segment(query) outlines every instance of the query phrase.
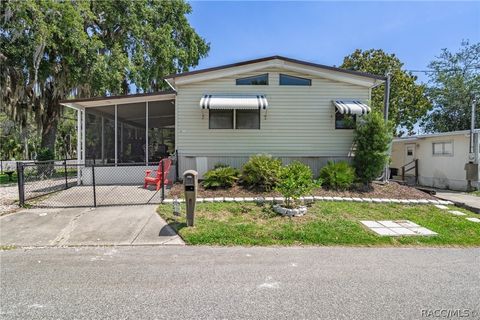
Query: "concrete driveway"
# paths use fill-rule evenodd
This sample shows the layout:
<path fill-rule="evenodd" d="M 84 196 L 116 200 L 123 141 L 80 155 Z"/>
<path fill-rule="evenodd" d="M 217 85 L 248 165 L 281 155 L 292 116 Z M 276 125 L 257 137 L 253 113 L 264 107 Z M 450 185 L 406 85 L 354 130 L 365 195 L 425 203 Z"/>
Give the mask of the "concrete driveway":
<path fill-rule="evenodd" d="M 95 245 L 180 245 L 184 244 L 180 237 L 155 213 L 156 205 L 143 205 L 139 206 L 128 206 L 85 208 L 28 209 L 0 217 L 0 245 L 29 246 L 72 246 Z"/>
<path fill-rule="evenodd" d="M 453 202 L 459 206 L 480 214 L 480 197 L 470 194 L 462 192 L 458 192 L 449 190 L 436 190 L 436 197 L 444 200 L 448 200 Z"/>

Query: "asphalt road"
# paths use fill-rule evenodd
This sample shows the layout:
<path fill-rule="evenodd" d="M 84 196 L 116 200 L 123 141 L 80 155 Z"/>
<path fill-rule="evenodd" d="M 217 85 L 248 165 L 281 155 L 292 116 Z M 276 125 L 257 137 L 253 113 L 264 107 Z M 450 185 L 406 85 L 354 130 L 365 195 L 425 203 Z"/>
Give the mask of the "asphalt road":
<path fill-rule="evenodd" d="M 480 319 L 480 249 L 350 248 L 243 248 L 181 247 L 83 247 L 73 248 L 20 249 L 1 252 L 1 297 L 1 319 L 171 319 L 210 319 L 217 318 L 240 319 L 404 319 Z"/>

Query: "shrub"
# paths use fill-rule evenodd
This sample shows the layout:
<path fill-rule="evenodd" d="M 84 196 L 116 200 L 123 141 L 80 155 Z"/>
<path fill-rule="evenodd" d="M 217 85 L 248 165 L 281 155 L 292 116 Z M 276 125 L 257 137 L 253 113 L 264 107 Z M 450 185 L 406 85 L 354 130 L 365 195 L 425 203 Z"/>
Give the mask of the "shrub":
<path fill-rule="evenodd" d="M 278 184 L 280 171 L 282 167 L 282 164 L 280 160 L 274 158 L 270 155 L 254 155 L 246 162 L 242 168 L 242 173 L 241 177 L 242 183 L 251 188 L 257 188 L 266 191 L 270 191 Z"/>
<path fill-rule="evenodd" d="M 45 161 L 54 160 L 54 154 L 52 150 L 48 148 L 43 148 L 38 151 L 36 160 L 39 161 Z"/>
<path fill-rule="evenodd" d="M 219 162 L 214 165 L 214 169 L 229 167 L 230 166 L 224 163 Z"/>
<path fill-rule="evenodd" d="M 281 193 L 285 199 L 285 203 L 288 208 L 294 207 L 299 198 L 306 195 L 311 192 L 313 188 L 317 187 L 319 183 L 313 180 L 313 174 L 309 166 L 306 165 L 297 161 L 294 161 L 281 169 L 279 177 L 280 181 L 275 190 Z"/>
<path fill-rule="evenodd" d="M 239 175 L 239 170 L 231 167 L 219 167 L 212 170 L 208 171 L 204 174 L 204 178 L 203 185 L 206 188 L 219 188 L 217 187 L 225 188 L 233 186 L 238 179 Z"/>
<path fill-rule="evenodd" d="M 43 148 L 39 150 L 37 154 L 36 161 L 38 161 L 36 165 L 37 173 L 40 177 L 44 178 L 51 177 L 55 171 L 54 166 L 54 155 L 53 151 L 47 148 Z"/>
<path fill-rule="evenodd" d="M 357 123 L 354 140 L 355 148 L 355 153 L 353 161 L 357 176 L 361 182 L 367 185 L 372 181 L 380 176 L 382 172 L 389 160 L 388 152 L 392 138 L 392 129 L 390 125 L 385 122 L 381 114 L 376 111 L 362 117 L 362 121 Z"/>
<path fill-rule="evenodd" d="M 355 171 L 353 167 L 345 161 L 336 162 L 330 161 L 321 169 L 319 174 L 324 186 L 328 188 L 339 190 L 343 190 L 347 189 L 351 186 L 355 179 Z"/>

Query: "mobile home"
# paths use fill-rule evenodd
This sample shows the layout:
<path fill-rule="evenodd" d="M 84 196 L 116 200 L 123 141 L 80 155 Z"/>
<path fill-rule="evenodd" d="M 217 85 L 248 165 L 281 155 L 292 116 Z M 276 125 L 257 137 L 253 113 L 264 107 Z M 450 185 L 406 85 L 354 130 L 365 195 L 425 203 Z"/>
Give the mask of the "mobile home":
<path fill-rule="evenodd" d="M 385 82 L 385 77 L 296 60 L 279 56 L 265 58 L 166 76 L 165 80 L 172 90 L 165 92 L 61 101 L 63 105 L 77 109 L 79 120 L 79 139 L 78 152 L 80 161 L 89 162 L 93 156 L 101 163 L 149 163 L 157 161 L 162 155 L 175 153 L 179 172 L 189 169 L 197 170 L 200 176 L 219 162 L 239 167 L 253 154 L 267 153 L 282 159 L 284 163 L 298 160 L 310 165 L 315 173 L 329 160 L 348 160 L 352 156 L 353 126 L 358 117 L 370 112 L 369 102 L 372 88 Z"/>

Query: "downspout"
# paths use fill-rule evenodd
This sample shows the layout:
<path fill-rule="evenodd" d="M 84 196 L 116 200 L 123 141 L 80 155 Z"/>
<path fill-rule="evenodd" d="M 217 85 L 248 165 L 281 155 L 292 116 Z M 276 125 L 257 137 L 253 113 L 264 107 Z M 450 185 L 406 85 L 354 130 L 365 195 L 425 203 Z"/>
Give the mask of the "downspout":
<path fill-rule="evenodd" d="M 386 124 L 388 122 L 389 112 L 389 106 L 390 90 L 390 86 L 391 76 L 390 72 L 387 72 L 386 77 L 385 87 L 384 94 L 384 119 Z M 385 166 L 383 175 L 382 179 L 383 183 L 388 181 L 389 171 L 389 164 L 388 162 Z M 389 157 L 391 157 L 392 149 L 393 139 L 391 140 L 388 152 Z"/>

